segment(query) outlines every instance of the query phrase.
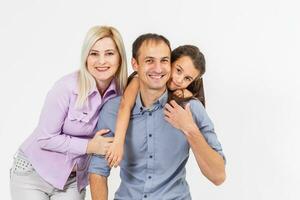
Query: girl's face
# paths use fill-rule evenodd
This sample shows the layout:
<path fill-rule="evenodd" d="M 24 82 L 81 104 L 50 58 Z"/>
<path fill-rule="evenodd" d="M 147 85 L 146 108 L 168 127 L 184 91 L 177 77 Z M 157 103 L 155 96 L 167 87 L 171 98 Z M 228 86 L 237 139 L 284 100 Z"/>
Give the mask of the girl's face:
<path fill-rule="evenodd" d="M 200 73 L 199 70 L 197 70 L 189 56 L 183 56 L 181 57 L 172 63 L 171 76 L 168 82 L 168 88 L 172 91 L 179 89 L 185 89 L 198 77 Z"/>
<path fill-rule="evenodd" d="M 97 83 L 98 86 L 106 85 L 110 83 L 118 69 L 121 61 L 119 52 L 118 51 L 114 41 L 109 37 L 106 37 L 99 40 L 95 43 L 91 49 L 87 58 L 87 68 L 88 70 L 95 79 Z M 103 89 L 107 89 L 105 88 L 100 88 Z"/>

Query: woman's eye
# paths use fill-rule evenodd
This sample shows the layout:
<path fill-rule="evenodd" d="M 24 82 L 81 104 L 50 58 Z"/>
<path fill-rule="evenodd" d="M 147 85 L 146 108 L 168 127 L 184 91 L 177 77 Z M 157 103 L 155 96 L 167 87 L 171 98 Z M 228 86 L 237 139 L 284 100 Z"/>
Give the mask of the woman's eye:
<path fill-rule="evenodd" d="M 111 56 L 115 54 L 113 52 L 109 52 L 105 55 Z"/>
<path fill-rule="evenodd" d="M 91 53 L 90 54 L 90 55 L 95 56 L 99 55 L 98 54 L 94 52 L 93 52 Z"/>

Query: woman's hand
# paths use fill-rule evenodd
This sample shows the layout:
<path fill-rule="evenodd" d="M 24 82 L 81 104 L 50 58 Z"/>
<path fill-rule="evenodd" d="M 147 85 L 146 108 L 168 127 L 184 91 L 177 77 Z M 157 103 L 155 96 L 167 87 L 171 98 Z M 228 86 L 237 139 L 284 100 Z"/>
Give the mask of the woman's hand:
<path fill-rule="evenodd" d="M 111 145 L 114 139 L 113 137 L 105 137 L 101 136 L 109 132 L 109 130 L 107 129 L 103 129 L 98 131 L 97 132 L 93 138 L 88 142 L 87 149 L 87 154 L 93 154 L 104 155 L 108 152 L 107 151 Z"/>
<path fill-rule="evenodd" d="M 120 142 L 114 141 L 110 146 L 107 152 L 105 157 L 108 163 L 108 164 L 111 168 L 114 167 L 116 168 L 120 163 L 122 159 L 123 155 L 123 152 L 124 144 Z"/>
<path fill-rule="evenodd" d="M 189 104 L 186 104 L 184 109 L 173 100 L 169 102 L 171 103 L 169 104 L 168 102 L 165 106 L 164 114 L 165 116 L 165 120 L 169 122 L 172 126 L 182 131 L 185 135 L 189 135 L 189 133 L 197 127 L 193 120 L 192 114 L 190 110 Z"/>

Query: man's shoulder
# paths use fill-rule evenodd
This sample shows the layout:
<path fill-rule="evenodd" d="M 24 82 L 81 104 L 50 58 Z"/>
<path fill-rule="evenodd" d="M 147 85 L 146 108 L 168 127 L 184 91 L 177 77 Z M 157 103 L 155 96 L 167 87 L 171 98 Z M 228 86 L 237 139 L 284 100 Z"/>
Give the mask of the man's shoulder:
<path fill-rule="evenodd" d="M 112 113 L 117 113 L 118 111 L 121 99 L 121 96 L 117 96 L 115 97 L 114 97 L 110 99 L 104 104 L 102 110 L 101 108 L 101 112 L 105 112 L 103 111 L 107 112 Z"/>
<path fill-rule="evenodd" d="M 188 105 L 189 103 L 190 105 L 191 110 L 195 109 L 196 110 L 200 110 L 204 111 L 205 109 L 202 103 L 197 99 L 192 99 L 188 101 Z"/>

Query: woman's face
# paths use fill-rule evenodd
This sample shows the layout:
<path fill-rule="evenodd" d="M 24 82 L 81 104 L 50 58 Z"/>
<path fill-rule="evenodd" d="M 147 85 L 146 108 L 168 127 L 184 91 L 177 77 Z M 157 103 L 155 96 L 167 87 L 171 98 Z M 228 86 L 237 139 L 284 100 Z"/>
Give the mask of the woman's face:
<path fill-rule="evenodd" d="M 87 68 L 90 73 L 95 79 L 97 83 L 97 86 L 104 90 L 107 88 L 101 88 L 101 85 L 102 86 L 106 86 L 110 83 L 118 69 L 120 65 L 120 55 L 118 51 L 114 41 L 109 37 L 105 37 L 97 41 L 92 47 L 87 58 Z"/>
<path fill-rule="evenodd" d="M 168 82 L 168 88 L 172 91 L 179 89 L 186 89 L 199 75 L 200 72 L 195 67 L 190 57 L 188 56 L 183 56 L 181 57 L 172 63 L 172 67 L 170 80 Z"/>

